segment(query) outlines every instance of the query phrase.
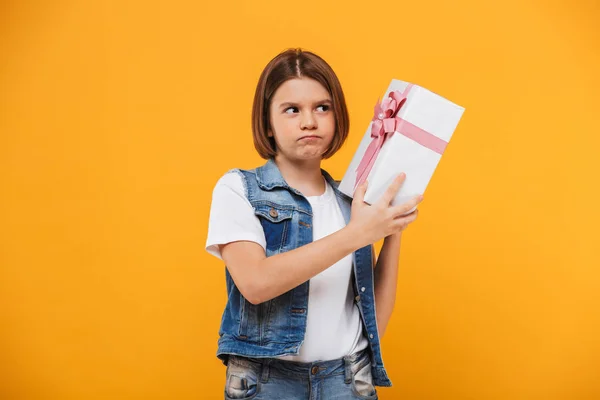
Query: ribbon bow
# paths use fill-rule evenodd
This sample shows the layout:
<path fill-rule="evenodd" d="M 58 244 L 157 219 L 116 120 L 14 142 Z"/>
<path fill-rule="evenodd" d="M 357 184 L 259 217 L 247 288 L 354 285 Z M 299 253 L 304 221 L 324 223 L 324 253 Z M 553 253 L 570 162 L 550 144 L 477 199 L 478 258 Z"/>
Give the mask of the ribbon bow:
<path fill-rule="evenodd" d="M 388 97 L 383 100 L 380 105 L 379 100 L 374 108 L 374 116 L 372 120 L 371 131 L 370 135 L 372 140 L 364 154 L 362 159 L 357 168 L 356 175 L 355 189 L 367 178 L 374 164 L 378 154 L 387 138 L 397 130 L 402 121 L 397 115 L 406 100 L 410 86 L 405 92 L 395 91 L 390 92 Z"/>

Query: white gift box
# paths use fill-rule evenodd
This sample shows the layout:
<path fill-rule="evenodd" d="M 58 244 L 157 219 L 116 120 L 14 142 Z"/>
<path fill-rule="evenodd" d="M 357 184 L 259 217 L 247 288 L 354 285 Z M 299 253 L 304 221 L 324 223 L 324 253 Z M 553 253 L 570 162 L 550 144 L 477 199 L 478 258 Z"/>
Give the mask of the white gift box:
<path fill-rule="evenodd" d="M 424 193 L 448 143 L 451 138 L 465 109 L 420 86 L 399 80 L 393 79 L 389 86 L 381 103 L 376 104 L 373 118 L 339 186 L 339 190 L 352 198 L 357 186 L 366 178 L 368 185 L 364 199 L 367 204 L 376 203 L 398 174 L 405 172 L 406 178 L 391 204 L 396 205 L 401 204 L 418 195 Z"/>

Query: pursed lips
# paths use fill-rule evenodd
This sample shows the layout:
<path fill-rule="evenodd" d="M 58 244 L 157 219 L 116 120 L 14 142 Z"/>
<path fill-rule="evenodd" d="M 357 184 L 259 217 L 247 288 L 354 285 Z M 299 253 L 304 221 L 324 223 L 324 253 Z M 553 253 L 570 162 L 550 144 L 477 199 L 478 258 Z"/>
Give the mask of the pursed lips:
<path fill-rule="evenodd" d="M 319 139 L 322 137 L 315 135 L 306 135 L 308 136 L 304 136 L 297 140 L 310 139 Z"/>

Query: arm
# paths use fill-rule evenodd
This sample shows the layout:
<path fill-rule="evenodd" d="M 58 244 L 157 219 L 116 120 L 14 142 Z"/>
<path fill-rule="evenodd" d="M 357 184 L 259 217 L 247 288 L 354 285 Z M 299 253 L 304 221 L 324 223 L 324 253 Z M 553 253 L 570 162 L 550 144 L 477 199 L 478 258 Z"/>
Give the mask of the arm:
<path fill-rule="evenodd" d="M 377 324 L 380 338 L 384 335 L 388 323 L 394 308 L 396 296 L 397 281 L 402 232 L 400 232 L 386 237 L 378 257 L 374 273 L 375 291 L 376 313 Z"/>
<path fill-rule="evenodd" d="M 243 296 L 253 304 L 259 304 L 274 298 L 298 286 L 360 248 L 405 229 L 407 224 L 414 219 L 416 212 L 406 217 L 400 217 L 420 202 L 423 198 L 418 196 L 404 204 L 393 207 L 389 205 L 404 180 L 400 175 L 389 187 L 377 203 L 371 206 L 364 202 L 364 194 L 366 190 L 366 182 L 356 189 L 352 205 L 350 222 L 342 229 L 328 236 L 290 251 L 267 257 L 261 245 L 248 241 L 233 241 L 221 246 L 221 255 L 233 279 Z M 383 257 L 392 260 L 394 256 Z M 398 258 L 396 254 L 396 266 Z"/>
<path fill-rule="evenodd" d="M 326 237 L 290 251 L 272 256 L 266 257 L 264 249 L 256 243 L 247 241 L 232 242 L 222 246 L 221 251 L 222 257 L 225 262 L 234 281 L 245 298 L 253 304 L 258 304 L 274 298 L 298 286 L 329 267 L 344 257 L 365 245 L 364 241 L 351 225 L 346 227 Z"/>

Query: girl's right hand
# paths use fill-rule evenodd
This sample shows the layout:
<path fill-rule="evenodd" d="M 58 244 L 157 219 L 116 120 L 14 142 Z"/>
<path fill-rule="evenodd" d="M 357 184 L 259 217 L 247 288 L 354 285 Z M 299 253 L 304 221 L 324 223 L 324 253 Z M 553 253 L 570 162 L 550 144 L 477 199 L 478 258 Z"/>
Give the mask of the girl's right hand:
<path fill-rule="evenodd" d="M 409 214 L 402 216 L 423 201 L 423 196 L 419 195 L 402 204 L 395 206 L 390 205 L 405 179 L 405 174 L 399 174 L 378 201 L 372 205 L 365 203 L 364 198 L 368 185 L 367 181 L 363 182 L 356 190 L 354 194 L 351 210 L 351 217 L 348 225 L 360 238 L 363 245 L 368 245 L 376 242 L 390 235 L 398 233 L 404 230 L 408 224 L 415 221 L 419 210 L 415 210 Z"/>

